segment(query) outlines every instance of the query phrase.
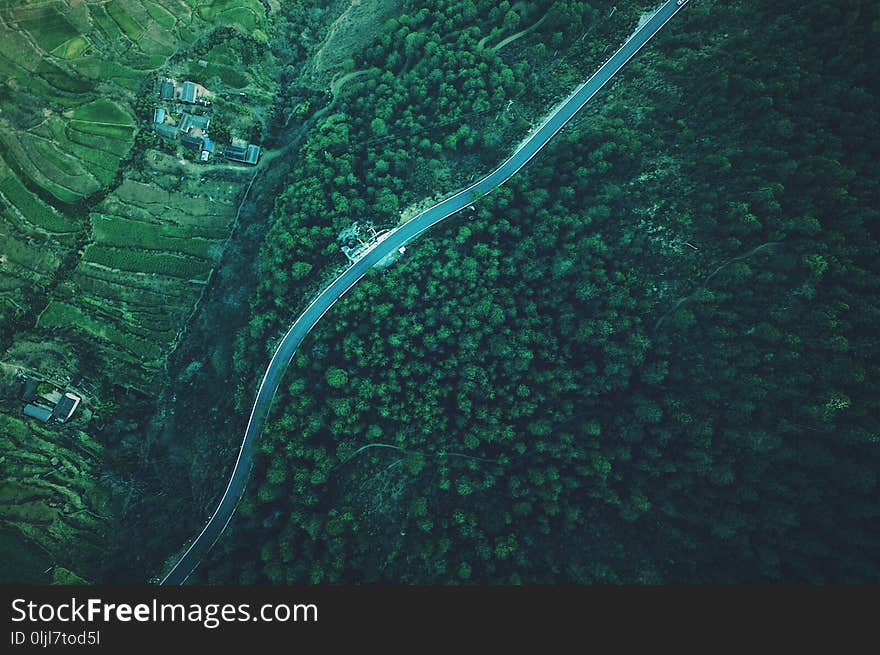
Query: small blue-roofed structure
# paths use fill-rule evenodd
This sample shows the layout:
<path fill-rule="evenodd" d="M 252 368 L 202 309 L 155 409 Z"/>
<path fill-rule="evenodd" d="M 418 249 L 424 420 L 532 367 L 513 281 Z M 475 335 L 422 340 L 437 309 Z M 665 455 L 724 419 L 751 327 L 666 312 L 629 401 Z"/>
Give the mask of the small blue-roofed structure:
<path fill-rule="evenodd" d="M 164 122 L 166 111 L 163 107 L 156 107 L 153 118 L 155 123 L 159 123 L 160 124 Z"/>
<path fill-rule="evenodd" d="M 215 148 L 215 144 L 213 142 L 210 138 L 206 136 L 204 140 L 202 148 L 209 153 L 213 153 Z"/>

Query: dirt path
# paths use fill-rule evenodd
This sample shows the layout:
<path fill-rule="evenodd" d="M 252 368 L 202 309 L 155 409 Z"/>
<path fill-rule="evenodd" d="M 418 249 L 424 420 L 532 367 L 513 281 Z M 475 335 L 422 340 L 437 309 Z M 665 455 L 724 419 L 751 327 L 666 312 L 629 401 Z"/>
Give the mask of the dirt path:
<path fill-rule="evenodd" d="M 536 29 L 546 20 L 550 13 L 547 13 L 530 26 L 512 35 L 507 37 L 491 48 L 495 52 L 499 51 L 499 50 Z"/>
<path fill-rule="evenodd" d="M 530 26 L 503 39 L 497 44 L 488 48 L 495 52 L 496 52 L 516 40 L 535 30 L 546 20 L 549 15 L 549 11 L 537 21 Z M 486 42 L 490 39 L 491 35 L 487 35 L 480 40 L 477 45 L 477 49 L 484 49 L 486 46 Z"/>
<path fill-rule="evenodd" d="M 333 80 L 330 85 L 330 90 L 334 100 L 338 95 L 340 90 L 347 82 L 361 75 L 365 74 L 369 71 L 365 69 L 363 70 L 355 71 L 347 73 Z"/>
<path fill-rule="evenodd" d="M 660 328 L 664 320 L 685 303 L 693 298 L 696 294 L 705 289 L 711 280 L 720 272 L 725 268 L 734 262 L 746 259 L 763 250 L 775 246 L 782 245 L 782 242 L 768 242 L 760 245 L 741 255 L 734 257 L 715 268 L 695 290 L 687 296 L 678 300 L 673 307 L 661 316 L 654 325 L 653 332 Z"/>
<path fill-rule="evenodd" d="M 134 129 L 136 125 L 128 123 L 125 124 L 121 123 L 117 123 L 96 121 L 92 121 L 81 119 L 75 119 L 71 118 L 68 122 L 79 122 L 106 126 L 123 127 Z"/>

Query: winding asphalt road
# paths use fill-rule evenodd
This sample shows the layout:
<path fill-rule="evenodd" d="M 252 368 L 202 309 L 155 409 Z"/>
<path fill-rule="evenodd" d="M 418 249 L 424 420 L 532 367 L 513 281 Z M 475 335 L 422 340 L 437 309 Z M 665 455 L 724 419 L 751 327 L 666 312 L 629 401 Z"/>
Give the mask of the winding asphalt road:
<path fill-rule="evenodd" d="M 489 174 L 474 184 L 424 211 L 388 233 L 318 295 L 315 299 L 292 325 L 281 341 L 263 376 L 229 483 L 219 505 L 202 531 L 162 581 L 163 586 L 181 584 L 185 581 L 225 530 L 244 491 L 252 464 L 254 444 L 261 433 L 272 401 L 287 366 L 304 338 L 336 301 L 354 286 L 372 267 L 389 254 L 418 237 L 424 231 L 470 205 L 475 195 L 486 194 L 508 180 L 530 161 L 599 90 L 680 10 L 686 5 L 689 0 L 669 0 L 589 79 L 553 110 L 541 126 L 533 130 L 509 158 Z"/>

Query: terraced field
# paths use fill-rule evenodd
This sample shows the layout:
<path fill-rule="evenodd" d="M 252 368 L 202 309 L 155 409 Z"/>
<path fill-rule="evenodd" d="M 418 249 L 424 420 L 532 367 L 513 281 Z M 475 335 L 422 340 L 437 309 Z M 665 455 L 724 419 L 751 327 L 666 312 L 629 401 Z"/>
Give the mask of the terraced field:
<path fill-rule="evenodd" d="M 102 447 L 85 433 L 74 428 L 61 431 L 19 421 L 0 413 L 0 441 L 4 454 L 0 461 L 2 480 L 0 484 L 0 512 L 8 529 L 13 528 L 30 541 L 39 544 L 52 563 L 58 562 L 66 546 L 74 540 L 83 558 L 100 558 L 100 541 L 107 526 L 108 496 L 95 491 L 100 473 L 94 463 L 100 459 Z"/>
<path fill-rule="evenodd" d="M 97 430 L 130 393 L 140 398 L 155 397 L 165 362 L 180 337 L 223 252 L 243 189 L 252 172 L 229 170 L 216 174 L 158 151 L 150 138 L 155 79 L 177 55 L 176 70 L 219 91 L 247 89 L 252 97 L 271 97 L 272 89 L 263 88 L 247 70 L 230 65 L 236 57 L 221 41 L 206 55 L 208 66 L 198 66 L 190 46 L 213 30 L 227 27 L 259 44 L 266 41 L 267 18 L 260 0 L 0 0 L 0 337 L 3 343 L 0 365 L 5 379 L 0 396 L 0 432 L 5 454 L 0 461 L 4 481 L 0 489 L 0 552 L 21 550 L 9 541 L 23 540 L 46 555 L 22 565 L 37 570 L 44 560 L 56 565 L 49 577 L 59 582 L 92 575 L 89 570 L 68 572 L 64 562 L 89 560 L 88 555 L 64 553 L 71 543 L 99 548 L 110 517 L 127 502 L 126 486 L 104 480 Z M 75 388 L 78 383 L 88 390 L 81 411 L 66 425 L 25 420 L 10 371 L 20 367 Z M 255 100 L 254 111 L 266 112 Z"/>
<path fill-rule="evenodd" d="M 128 179 L 90 214 L 93 238 L 71 275 L 56 291 L 52 299 L 37 321 L 38 333 L 48 338 L 59 337 L 101 341 L 102 345 L 98 367 L 104 373 L 124 374 L 129 384 L 146 392 L 152 377 L 161 367 L 208 279 L 211 269 L 222 252 L 240 184 L 204 182 L 200 189 L 212 197 L 212 201 L 168 190 L 160 185 L 165 179 L 149 185 Z"/>

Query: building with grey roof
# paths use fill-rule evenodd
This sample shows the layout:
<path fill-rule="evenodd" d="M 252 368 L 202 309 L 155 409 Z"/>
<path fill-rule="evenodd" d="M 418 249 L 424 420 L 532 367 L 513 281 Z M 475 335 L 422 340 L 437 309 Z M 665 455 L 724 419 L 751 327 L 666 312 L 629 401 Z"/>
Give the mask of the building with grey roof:
<path fill-rule="evenodd" d="M 244 162 L 247 151 L 246 147 L 229 144 L 224 147 L 223 154 L 227 159 Z"/>
<path fill-rule="evenodd" d="M 183 113 L 178 124 L 177 129 L 183 132 L 189 132 L 190 129 L 194 127 L 206 131 L 210 123 L 210 116 L 193 115 L 188 113 Z"/>
<path fill-rule="evenodd" d="M 164 123 L 162 124 L 155 124 L 155 129 L 158 134 L 162 137 L 168 139 L 175 139 L 177 136 L 177 127 L 173 125 L 164 124 Z"/>
<path fill-rule="evenodd" d="M 166 80 L 161 83 L 160 88 L 160 98 L 163 100 L 174 100 L 174 95 L 175 87 L 173 82 L 169 80 Z"/>
<path fill-rule="evenodd" d="M 193 104 L 196 103 L 197 93 L 197 88 L 196 84 L 190 81 L 186 81 L 183 85 L 180 98 L 182 102 Z"/>
<path fill-rule="evenodd" d="M 29 377 L 24 377 L 21 382 L 20 399 L 25 402 L 28 403 L 36 398 L 37 392 L 38 381 Z"/>
<path fill-rule="evenodd" d="M 203 141 L 202 137 L 200 137 L 189 135 L 183 135 L 180 140 L 182 145 L 187 148 L 193 150 L 198 151 L 202 151 Z"/>
<path fill-rule="evenodd" d="M 261 151 L 261 147 L 251 144 L 244 146 L 239 146 L 230 144 L 224 147 L 224 156 L 228 159 L 251 165 L 254 165 L 258 162 Z"/>
<path fill-rule="evenodd" d="M 27 404 L 24 408 L 24 414 L 29 417 L 46 423 L 52 416 L 52 410 L 41 405 Z"/>

